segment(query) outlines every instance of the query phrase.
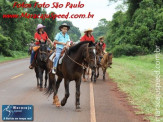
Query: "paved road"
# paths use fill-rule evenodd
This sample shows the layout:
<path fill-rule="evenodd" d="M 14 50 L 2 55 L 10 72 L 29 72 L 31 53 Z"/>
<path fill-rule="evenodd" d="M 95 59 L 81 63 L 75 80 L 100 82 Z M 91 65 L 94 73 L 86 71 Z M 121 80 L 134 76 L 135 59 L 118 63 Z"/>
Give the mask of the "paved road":
<path fill-rule="evenodd" d="M 33 70 L 28 69 L 29 59 L 23 59 L 19 60 L 0 64 L 0 106 L 2 107 L 3 104 L 7 104 L 16 105 L 30 104 L 34 106 L 34 122 L 139 122 L 143 121 L 132 113 L 127 107 L 123 106 L 117 97 L 113 93 L 113 86 L 109 84 L 110 80 L 103 82 L 100 77 L 96 84 L 92 84 L 88 81 L 89 82 L 82 82 L 81 87 L 81 97 L 80 101 L 81 105 L 81 112 L 75 112 L 75 82 L 72 81 L 70 84 L 70 96 L 67 103 L 64 107 L 56 108 L 52 103 L 52 95 L 48 97 L 36 87 L 36 81 L 35 74 Z M 64 96 L 64 89 L 62 81 L 58 94 L 60 101 Z M 2 121 L 2 109 L 0 109 L 0 121 Z"/>

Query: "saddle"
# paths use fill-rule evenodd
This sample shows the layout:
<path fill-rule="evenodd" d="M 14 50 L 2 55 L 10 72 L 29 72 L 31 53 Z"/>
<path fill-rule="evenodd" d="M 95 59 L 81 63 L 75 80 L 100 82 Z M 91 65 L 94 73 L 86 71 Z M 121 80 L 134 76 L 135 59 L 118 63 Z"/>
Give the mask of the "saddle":
<path fill-rule="evenodd" d="M 60 65 L 62 62 L 62 60 L 65 54 L 66 50 L 66 48 L 63 48 L 63 49 L 60 56 L 59 63 Z M 54 61 L 54 59 L 56 55 L 56 52 L 54 51 L 49 58 L 53 63 Z"/>

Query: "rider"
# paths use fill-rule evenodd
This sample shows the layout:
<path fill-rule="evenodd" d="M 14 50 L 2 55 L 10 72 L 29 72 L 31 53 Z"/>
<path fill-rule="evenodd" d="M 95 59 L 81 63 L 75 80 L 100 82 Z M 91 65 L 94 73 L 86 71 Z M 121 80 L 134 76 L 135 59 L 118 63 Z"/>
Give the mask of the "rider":
<path fill-rule="evenodd" d="M 106 44 L 104 42 L 104 37 L 102 36 L 100 37 L 99 38 L 99 42 L 97 42 L 97 46 L 98 45 L 102 46 L 103 52 L 104 55 L 106 52 L 105 47 L 106 49 Z M 99 60 L 100 63 L 102 58 L 102 57 L 100 55 Z"/>
<path fill-rule="evenodd" d="M 84 41 L 93 41 L 91 42 L 95 43 L 95 40 L 93 35 L 92 34 L 93 29 L 92 31 L 92 29 L 88 29 L 84 31 L 85 35 L 83 37 L 82 36 L 80 40 L 81 42 Z"/>
<path fill-rule="evenodd" d="M 28 53 L 31 54 L 33 46 L 34 47 L 35 46 L 34 41 L 31 41 L 31 43 L 27 44 L 29 47 Z"/>
<path fill-rule="evenodd" d="M 70 25 L 69 27 L 66 23 L 64 23 L 60 26 L 59 27 L 60 32 L 56 35 L 54 43 L 56 44 L 56 54 L 53 65 L 52 73 L 55 74 L 56 74 L 56 70 L 59 59 L 62 51 L 65 45 L 67 48 L 69 45 L 70 44 L 66 42 L 70 42 L 70 38 L 68 34 L 67 35 L 67 31 L 70 29 Z"/>
<path fill-rule="evenodd" d="M 38 24 L 36 30 L 37 31 L 34 36 L 35 40 L 35 44 L 38 48 L 41 41 L 42 42 L 46 42 L 47 41 L 51 43 L 51 45 L 53 45 L 52 41 L 49 39 L 47 33 L 42 29 L 46 27 L 46 26 L 41 25 L 43 24 Z M 32 69 L 33 69 L 34 65 L 35 60 L 34 62 L 35 51 L 33 50 L 32 50 L 30 62 L 30 64 L 29 68 Z"/>
<path fill-rule="evenodd" d="M 106 44 L 104 42 L 104 36 L 100 36 L 102 37 L 99 37 L 99 42 L 97 42 L 97 44 L 102 46 L 103 52 L 106 53 L 106 49 L 105 51 L 106 47 Z"/>

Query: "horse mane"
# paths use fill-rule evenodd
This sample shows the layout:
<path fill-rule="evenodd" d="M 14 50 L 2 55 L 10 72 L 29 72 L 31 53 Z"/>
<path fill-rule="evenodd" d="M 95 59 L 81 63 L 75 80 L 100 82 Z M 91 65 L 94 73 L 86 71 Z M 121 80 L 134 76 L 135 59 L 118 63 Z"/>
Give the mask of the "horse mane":
<path fill-rule="evenodd" d="M 76 52 L 83 44 L 85 44 L 89 43 L 89 47 L 95 46 L 95 44 L 91 41 L 82 41 L 84 42 L 79 42 L 79 43 L 69 48 L 68 53 L 68 54 Z"/>

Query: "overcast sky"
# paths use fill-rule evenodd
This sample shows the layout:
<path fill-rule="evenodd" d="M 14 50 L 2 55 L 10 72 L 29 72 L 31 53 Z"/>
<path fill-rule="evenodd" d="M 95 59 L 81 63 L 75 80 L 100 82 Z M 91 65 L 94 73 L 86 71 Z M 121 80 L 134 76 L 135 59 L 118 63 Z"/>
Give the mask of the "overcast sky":
<path fill-rule="evenodd" d="M 56 13 L 57 14 L 67 14 L 67 12 L 70 12 L 70 14 L 86 14 L 86 15 L 90 12 L 95 15 L 93 19 L 69 19 L 68 17 L 68 20 L 72 21 L 73 25 L 77 27 L 79 27 L 80 31 L 82 31 L 88 28 L 92 28 L 92 29 L 96 27 L 97 26 L 100 19 L 105 18 L 108 20 L 110 20 L 112 19 L 112 15 L 116 12 L 115 7 L 121 2 L 115 3 L 117 4 L 113 4 L 109 6 L 108 7 L 109 2 L 108 0 L 37 0 L 37 2 L 39 2 L 41 4 L 45 2 L 48 4 L 50 4 L 50 7 L 45 10 L 48 12 L 48 13 L 52 11 Z M 71 8 L 64 8 L 66 7 L 55 9 L 57 8 L 51 8 L 53 2 L 58 2 L 62 4 L 66 5 L 67 2 L 70 2 L 74 4 L 78 4 L 79 2 L 80 1 L 81 1 L 81 3 L 85 5 L 83 8 L 75 8 L 69 9 Z M 65 20 L 63 19 L 57 19 L 60 20 Z M 31 0 L 26 0 L 29 1 Z"/>

